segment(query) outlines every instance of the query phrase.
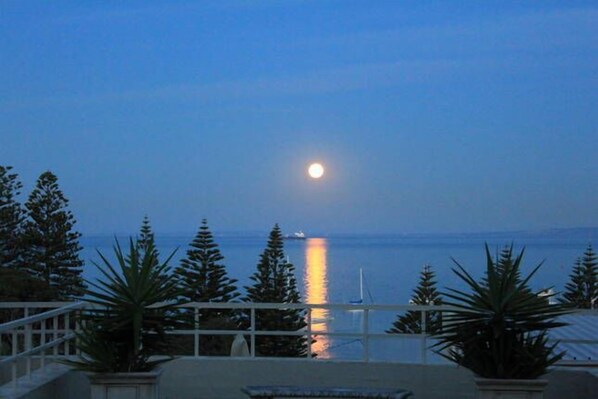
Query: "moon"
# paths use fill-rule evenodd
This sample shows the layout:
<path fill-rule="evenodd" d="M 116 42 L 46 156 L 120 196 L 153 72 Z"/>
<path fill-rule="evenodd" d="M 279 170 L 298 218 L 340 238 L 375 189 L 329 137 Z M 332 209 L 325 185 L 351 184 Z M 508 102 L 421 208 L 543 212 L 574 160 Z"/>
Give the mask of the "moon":
<path fill-rule="evenodd" d="M 308 170 L 309 176 L 315 179 L 318 179 L 322 177 L 324 173 L 324 167 L 319 163 L 314 163 L 309 166 Z"/>

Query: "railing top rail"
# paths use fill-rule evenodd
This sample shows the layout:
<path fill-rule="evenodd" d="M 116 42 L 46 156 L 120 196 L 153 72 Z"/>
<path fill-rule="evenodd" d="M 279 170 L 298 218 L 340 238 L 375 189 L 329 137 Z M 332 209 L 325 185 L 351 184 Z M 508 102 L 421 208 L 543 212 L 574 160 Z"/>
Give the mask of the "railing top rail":
<path fill-rule="evenodd" d="M 57 302 L 0 302 L 0 309 L 25 308 L 57 308 L 69 305 L 77 302 L 55 301 Z"/>
<path fill-rule="evenodd" d="M 229 302 L 225 303 L 209 302 L 191 302 L 182 304 L 178 307 L 187 308 L 222 309 L 310 309 L 327 309 L 350 310 L 372 310 L 403 311 L 407 310 L 422 311 L 449 311 L 457 309 L 447 305 L 401 305 L 379 304 L 335 304 L 331 303 L 327 304 L 288 303 L 263 303 L 241 302 Z"/>
<path fill-rule="evenodd" d="M 0 334 L 6 331 L 10 331 L 23 326 L 34 323 L 65 314 L 78 309 L 85 307 L 87 304 L 84 302 L 76 302 L 59 308 L 44 312 L 31 316 L 23 318 L 2 324 L 0 324 Z"/>
<path fill-rule="evenodd" d="M 216 302 L 191 302 L 179 305 L 181 307 L 199 307 L 209 309 L 247 309 L 251 308 L 260 309 L 304 309 L 308 308 L 325 309 L 358 310 L 386 310 L 390 311 L 397 310 L 405 311 L 409 310 L 422 311 L 450 311 L 458 308 L 447 305 L 426 305 L 404 304 L 358 304 L 322 303 L 306 303 L 290 304 L 272 303 L 228 302 L 224 303 Z M 53 302 L 0 302 L 0 309 L 31 308 L 61 308 L 72 304 L 85 303 L 85 300 L 76 302 L 71 301 Z M 581 315 L 598 316 L 598 308 L 596 309 L 572 309 L 571 315 Z M 159 306 L 164 304 L 156 304 Z"/>

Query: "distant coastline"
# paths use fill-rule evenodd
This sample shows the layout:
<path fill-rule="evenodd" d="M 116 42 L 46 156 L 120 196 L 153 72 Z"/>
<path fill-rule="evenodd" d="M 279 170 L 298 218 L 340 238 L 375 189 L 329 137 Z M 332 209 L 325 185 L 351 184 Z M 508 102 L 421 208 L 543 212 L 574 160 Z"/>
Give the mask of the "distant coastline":
<path fill-rule="evenodd" d="M 307 234 L 309 238 L 332 238 L 336 237 L 341 238 L 350 238 L 354 237 L 371 238 L 396 238 L 415 239 L 426 238 L 430 239 L 439 238 L 456 239 L 460 238 L 471 239 L 504 239 L 508 240 L 515 239 L 540 239 L 544 238 L 573 239 L 593 241 L 598 238 L 598 227 L 576 227 L 572 228 L 558 228 L 502 231 L 457 232 L 406 233 L 320 233 L 316 232 Z M 268 231 L 215 231 L 213 236 L 218 237 L 243 238 L 256 238 L 267 237 Z M 96 237 L 116 237 L 120 239 L 129 237 L 132 233 L 97 233 L 89 234 L 83 233 L 83 237 L 93 238 Z M 158 230 L 155 236 L 166 238 L 193 236 L 195 232 L 160 233 Z"/>

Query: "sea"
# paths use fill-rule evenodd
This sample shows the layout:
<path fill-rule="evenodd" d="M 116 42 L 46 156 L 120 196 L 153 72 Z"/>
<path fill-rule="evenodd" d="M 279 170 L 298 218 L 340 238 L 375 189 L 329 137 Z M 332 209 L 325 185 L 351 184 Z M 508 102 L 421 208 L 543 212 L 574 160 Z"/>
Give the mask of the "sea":
<path fill-rule="evenodd" d="M 363 303 L 368 304 L 408 304 L 419 279 L 423 266 L 429 264 L 435 275 L 438 288 L 441 292 L 447 288 L 464 289 L 464 285 L 452 270 L 458 263 L 476 278 L 482 278 L 486 265 L 485 244 L 495 257 L 503 247 L 513 245 L 515 254 L 524 251 L 522 271 L 525 276 L 538 265 L 543 264 L 530 282 L 531 287 L 538 290 L 552 288 L 558 293 L 563 290 L 574 262 L 598 236 L 598 228 L 464 234 L 332 235 L 312 235 L 303 240 L 284 240 L 284 252 L 294 267 L 303 301 L 307 303 L 347 304 L 360 298 L 360 269 L 363 274 Z M 266 246 L 268 234 L 230 234 L 215 234 L 214 238 L 223 256 L 229 277 L 236 279 L 241 292 L 251 283 L 249 277 L 255 272 L 259 257 Z M 84 277 L 92 281 L 101 277 L 98 267 L 102 267 L 98 252 L 114 261 L 113 247 L 117 239 L 124 249 L 128 246 L 129 237 L 101 236 L 84 236 L 80 241 L 83 247 L 81 255 L 85 262 Z M 351 311 L 324 311 L 313 315 L 319 325 L 314 325 L 314 330 L 338 332 L 360 332 L 364 324 L 363 313 Z M 364 345 L 359 337 L 333 338 L 321 335 L 313 350 L 322 358 L 362 358 Z M 371 341 L 368 355 L 383 361 L 388 357 L 407 356 L 404 361 L 421 362 L 420 342 L 400 343 L 392 351 L 387 340 Z M 161 236 L 156 234 L 156 243 L 162 259 L 172 255 L 171 265 L 176 267 L 184 256 L 194 235 Z M 384 311 L 383 314 L 370 314 L 368 329 L 375 333 L 384 333 L 398 316 Z"/>

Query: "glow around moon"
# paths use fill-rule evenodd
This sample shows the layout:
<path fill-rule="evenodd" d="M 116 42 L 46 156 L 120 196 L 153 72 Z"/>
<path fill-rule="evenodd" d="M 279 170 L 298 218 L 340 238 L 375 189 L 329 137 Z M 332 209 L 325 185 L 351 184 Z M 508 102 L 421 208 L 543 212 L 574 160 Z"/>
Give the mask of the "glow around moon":
<path fill-rule="evenodd" d="M 319 163 L 314 163 L 309 166 L 308 172 L 311 178 L 318 179 L 322 177 L 324 173 L 324 167 Z"/>

